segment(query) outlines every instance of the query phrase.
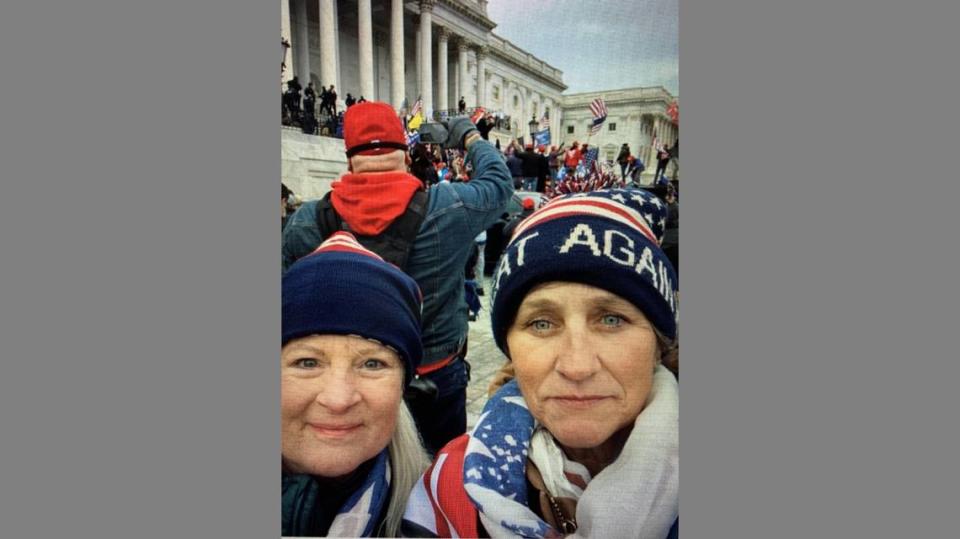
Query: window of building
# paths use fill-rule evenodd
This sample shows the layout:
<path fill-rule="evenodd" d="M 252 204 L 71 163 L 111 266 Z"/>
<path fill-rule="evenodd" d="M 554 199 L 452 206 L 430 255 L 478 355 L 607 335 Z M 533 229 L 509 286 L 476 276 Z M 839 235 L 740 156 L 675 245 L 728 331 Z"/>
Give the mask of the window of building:
<path fill-rule="evenodd" d="M 574 125 L 569 125 L 567 128 L 567 133 L 569 134 L 573 134 L 575 129 Z"/>
<path fill-rule="evenodd" d="M 492 93 L 493 97 L 496 101 L 500 99 L 500 90 L 499 86 L 495 85 L 493 87 Z"/>
<path fill-rule="evenodd" d="M 616 125 L 618 125 L 614 122 L 611 122 L 609 125 L 609 131 L 616 131 Z"/>
<path fill-rule="evenodd" d="M 514 108 L 518 107 L 519 105 L 519 100 L 518 96 L 515 95 L 513 100 L 513 104 Z"/>

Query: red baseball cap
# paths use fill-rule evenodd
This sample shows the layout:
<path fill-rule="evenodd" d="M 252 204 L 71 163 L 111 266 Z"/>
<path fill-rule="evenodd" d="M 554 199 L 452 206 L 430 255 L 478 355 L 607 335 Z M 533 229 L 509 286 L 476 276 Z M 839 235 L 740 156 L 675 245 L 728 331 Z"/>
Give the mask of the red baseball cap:
<path fill-rule="evenodd" d="M 401 121 L 391 105 L 381 102 L 368 101 L 354 105 L 348 108 L 344 116 L 344 125 L 343 129 L 347 158 L 357 155 L 377 155 L 394 151 L 398 149 L 407 150 L 406 137 Z"/>

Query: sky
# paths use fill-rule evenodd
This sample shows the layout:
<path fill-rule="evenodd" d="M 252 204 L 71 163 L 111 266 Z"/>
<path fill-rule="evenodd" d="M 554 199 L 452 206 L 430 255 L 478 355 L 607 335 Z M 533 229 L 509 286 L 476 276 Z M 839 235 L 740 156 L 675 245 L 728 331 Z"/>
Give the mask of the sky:
<path fill-rule="evenodd" d="M 488 0 L 488 17 L 497 24 L 494 33 L 510 41 L 563 72 L 563 79 L 568 88 L 564 94 L 644 86 L 662 86 L 678 97 L 678 0 Z"/>

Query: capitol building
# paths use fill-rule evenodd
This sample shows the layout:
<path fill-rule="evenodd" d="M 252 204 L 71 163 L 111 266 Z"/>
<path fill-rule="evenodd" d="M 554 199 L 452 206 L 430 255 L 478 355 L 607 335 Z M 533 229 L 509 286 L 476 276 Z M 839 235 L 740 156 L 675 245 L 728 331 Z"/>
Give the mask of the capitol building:
<path fill-rule="evenodd" d="M 656 167 L 650 141 L 655 131 L 659 140 L 671 142 L 677 139 L 677 126 L 670 121 L 666 108 L 677 99 L 662 86 L 567 94 L 562 71 L 494 33 L 496 22 L 487 17 L 487 0 L 281 0 L 283 39 L 292 45 L 285 53 L 284 89 L 286 80 L 296 75 L 303 86 L 312 81 L 319 96 L 321 87 L 335 86 L 338 97 L 337 110 L 343 110 L 346 95 L 391 103 L 401 113 L 407 112 L 419 96 L 428 115 L 454 113 L 462 96 L 469 108 L 482 107 L 509 120 L 490 133 L 491 140 L 499 139 L 503 147 L 518 136 L 530 141 L 531 129 L 540 129 L 536 121 L 548 114 L 553 144 L 587 141 L 591 119 L 589 103 L 602 96 L 609 112 L 601 132 L 589 138 L 591 145 L 601 148 L 601 159 L 613 160 L 624 142 L 643 159 L 649 176 Z M 320 197 L 347 168 L 342 139 L 308 135 L 291 127 L 281 129 L 282 182 L 304 199 Z"/>

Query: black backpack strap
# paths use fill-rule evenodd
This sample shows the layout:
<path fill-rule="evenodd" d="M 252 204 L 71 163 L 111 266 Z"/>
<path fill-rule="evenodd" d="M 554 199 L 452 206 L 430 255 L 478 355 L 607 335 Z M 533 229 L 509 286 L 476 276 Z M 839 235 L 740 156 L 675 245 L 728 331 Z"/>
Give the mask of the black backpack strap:
<path fill-rule="evenodd" d="M 417 191 L 411 199 L 405 212 L 390 224 L 384 232 L 377 236 L 366 236 L 357 238 L 363 245 L 377 253 L 387 261 L 406 271 L 409 258 L 413 244 L 427 213 L 428 194 L 424 191 Z"/>
<path fill-rule="evenodd" d="M 362 236 L 354 233 L 358 241 L 366 248 L 376 253 L 384 259 L 405 271 L 415 239 L 426 216 L 429 197 L 426 191 L 417 191 L 411 199 L 405 212 L 391 223 L 382 233 L 375 236 Z M 316 219 L 321 236 L 324 240 L 338 230 L 350 231 L 348 224 L 341 219 L 330 201 L 330 192 L 317 203 Z"/>

